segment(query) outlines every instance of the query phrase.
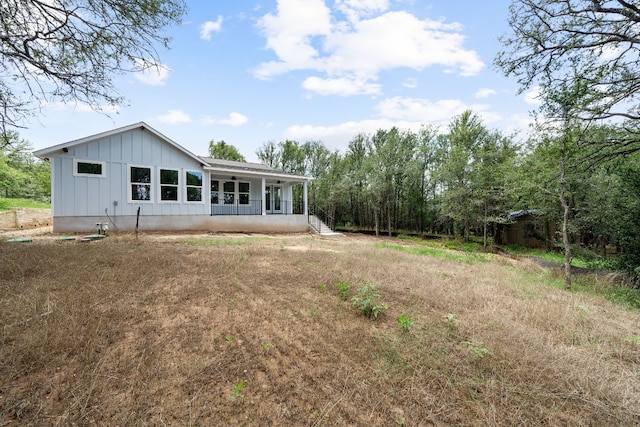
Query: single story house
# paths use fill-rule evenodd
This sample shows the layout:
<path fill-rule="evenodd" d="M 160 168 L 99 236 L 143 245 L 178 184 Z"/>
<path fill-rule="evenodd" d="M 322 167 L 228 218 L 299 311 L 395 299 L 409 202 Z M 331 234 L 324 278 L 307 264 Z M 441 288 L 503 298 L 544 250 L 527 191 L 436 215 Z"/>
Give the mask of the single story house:
<path fill-rule="evenodd" d="M 143 122 L 35 151 L 34 155 L 51 163 L 51 191 L 53 226 L 54 232 L 85 232 L 103 228 L 122 230 L 192 230 L 242 232 L 301 232 L 309 230 L 307 198 L 308 184 L 311 178 L 281 172 L 261 164 L 229 161 L 197 156 Z"/>

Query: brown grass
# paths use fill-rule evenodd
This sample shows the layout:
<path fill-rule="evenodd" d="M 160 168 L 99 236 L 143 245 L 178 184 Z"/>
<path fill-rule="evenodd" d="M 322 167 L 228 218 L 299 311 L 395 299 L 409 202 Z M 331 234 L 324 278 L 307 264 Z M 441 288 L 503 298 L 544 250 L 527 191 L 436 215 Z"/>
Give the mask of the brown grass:
<path fill-rule="evenodd" d="M 640 421 L 640 366 L 640 316 L 597 297 L 566 292 L 549 286 L 550 275 L 536 265 L 500 258 L 473 263 L 416 255 L 378 246 L 373 238 L 324 239 L 304 235 L 251 237 L 212 236 L 205 238 L 142 236 L 139 241 L 126 234 L 87 244 L 41 240 L 26 244 L 0 243 L 0 425 L 129 425 L 392 426 L 467 425 L 474 426 L 637 425 Z M 366 280 L 377 284 L 390 310 L 376 320 L 367 319 L 339 297 L 335 284 L 339 279 L 351 284 L 351 296 Z M 406 312 L 415 322 L 408 332 L 401 331 L 395 319 Z M 241 396 L 233 398 L 234 384 L 247 380 Z M 479 357 L 471 350 L 492 352 Z"/>

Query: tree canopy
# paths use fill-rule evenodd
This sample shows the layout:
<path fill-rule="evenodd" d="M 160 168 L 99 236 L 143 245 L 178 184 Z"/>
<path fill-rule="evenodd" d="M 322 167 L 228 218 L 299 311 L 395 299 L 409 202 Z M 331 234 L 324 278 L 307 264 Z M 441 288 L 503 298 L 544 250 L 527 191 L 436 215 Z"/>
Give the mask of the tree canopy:
<path fill-rule="evenodd" d="M 4 134 L 13 128 L 25 127 L 25 122 L 41 105 L 57 101 L 84 103 L 99 111 L 105 105 L 117 105 L 123 102 L 112 80 L 114 75 L 160 66 L 158 46 L 167 47 L 169 39 L 160 33 L 168 26 L 179 23 L 186 10 L 184 0 L 109 0 L 95 1 L 73 0 L 3 0 L 0 4 L 0 129 Z"/>
<path fill-rule="evenodd" d="M 495 62 L 507 75 L 516 77 L 522 91 L 539 86 L 543 95 L 560 87 L 572 87 L 579 83 L 583 89 L 580 117 L 587 120 L 617 118 L 640 120 L 640 78 L 638 58 L 640 51 L 640 8 L 635 3 L 622 0 L 519 0 L 513 2 L 510 8 L 509 24 L 513 33 L 500 38 L 506 49 L 498 55 Z"/>
<path fill-rule="evenodd" d="M 246 161 L 245 157 L 239 152 L 235 146 L 228 144 L 223 140 L 216 142 L 212 139 L 209 144 L 209 155 L 214 158 L 218 159 L 235 161 L 244 162 Z"/>

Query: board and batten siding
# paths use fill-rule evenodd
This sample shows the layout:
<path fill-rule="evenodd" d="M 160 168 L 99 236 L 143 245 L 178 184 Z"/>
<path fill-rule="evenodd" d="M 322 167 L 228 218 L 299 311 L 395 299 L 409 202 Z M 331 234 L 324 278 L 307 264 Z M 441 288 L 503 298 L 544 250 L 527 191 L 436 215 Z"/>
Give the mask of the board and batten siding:
<path fill-rule="evenodd" d="M 55 176 L 52 182 L 53 216 L 65 217 L 82 216 L 105 216 L 105 208 L 110 215 L 136 215 L 137 209 L 141 207 L 140 215 L 198 215 L 209 214 L 210 210 L 208 201 L 209 183 L 200 163 L 194 159 L 145 129 L 138 128 L 71 147 L 67 151 L 51 156 L 52 171 Z M 129 202 L 129 180 L 128 169 L 129 165 L 150 167 L 152 171 L 152 201 Z M 158 174 L 160 168 L 176 169 L 180 171 L 179 186 L 179 202 L 158 202 L 159 180 Z M 186 170 L 203 172 L 203 203 L 184 203 L 185 189 L 185 174 Z M 104 162 L 104 176 L 74 176 L 74 159 L 81 161 L 89 161 Z"/>

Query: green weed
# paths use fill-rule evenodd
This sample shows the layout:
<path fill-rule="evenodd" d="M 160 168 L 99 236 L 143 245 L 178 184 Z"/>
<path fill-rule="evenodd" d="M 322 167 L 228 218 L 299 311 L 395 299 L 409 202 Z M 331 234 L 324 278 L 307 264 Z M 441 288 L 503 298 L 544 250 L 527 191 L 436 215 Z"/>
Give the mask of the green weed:
<path fill-rule="evenodd" d="M 465 341 L 460 344 L 466 345 L 469 349 L 471 353 L 479 359 L 483 358 L 487 355 L 494 355 L 491 351 L 485 347 L 483 341 Z"/>
<path fill-rule="evenodd" d="M 410 328 L 413 324 L 413 320 L 406 314 L 401 314 L 397 319 L 398 324 L 401 330 L 405 332 L 408 332 Z"/>
<path fill-rule="evenodd" d="M 447 313 L 444 317 L 444 319 L 447 324 L 452 327 L 457 326 L 458 321 L 457 319 L 457 315 L 453 313 Z"/>
<path fill-rule="evenodd" d="M 378 292 L 378 286 L 367 281 L 358 291 L 358 294 L 352 298 L 352 306 L 357 307 L 360 312 L 366 317 L 375 319 L 389 307 L 382 301 L 382 297 Z"/>
<path fill-rule="evenodd" d="M 634 345 L 639 345 L 640 347 L 640 335 L 635 335 L 628 337 L 626 341 L 627 341 Z"/>
<path fill-rule="evenodd" d="M 232 399 L 236 399 L 243 398 L 245 394 L 241 394 L 247 382 L 246 380 L 242 380 L 233 384 L 233 391 L 230 395 L 231 400 Z"/>
<path fill-rule="evenodd" d="M 349 294 L 350 286 L 349 284 L 343 281 L 339 281 L 335 284 L 339 292 L 340 297 L 344 300 L 348 299 Z"/>

